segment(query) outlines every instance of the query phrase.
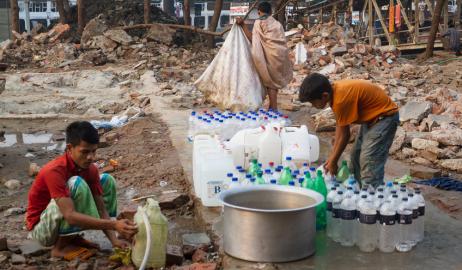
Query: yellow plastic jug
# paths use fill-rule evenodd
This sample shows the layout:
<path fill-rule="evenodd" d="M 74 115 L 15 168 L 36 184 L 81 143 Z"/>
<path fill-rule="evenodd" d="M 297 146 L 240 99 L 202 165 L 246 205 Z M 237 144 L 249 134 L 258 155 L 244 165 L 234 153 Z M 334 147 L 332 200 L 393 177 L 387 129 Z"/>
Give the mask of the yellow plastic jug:
<path fill-rule="evenodd" d="M 147 216 L 151 233 L 151 241 L 149 257 L 147 262 L 146 267 L 160 268 L 165 266 L 166 258 L 166 250 L 168 230 L 168 222 L 166 217 L 161 212 L 158 202 L 151 198 L 148 198 L 145 206 L 139 207 L 137 212 L 134 217 L 134 220 L 138 227 L 138 232 L 135 236 L 132 252 L 132 262 L 139 268 L 144 258 L 145 251 L 147 247 L 147 238 L 146 227 L 143 218 L 143 210 Z"/>

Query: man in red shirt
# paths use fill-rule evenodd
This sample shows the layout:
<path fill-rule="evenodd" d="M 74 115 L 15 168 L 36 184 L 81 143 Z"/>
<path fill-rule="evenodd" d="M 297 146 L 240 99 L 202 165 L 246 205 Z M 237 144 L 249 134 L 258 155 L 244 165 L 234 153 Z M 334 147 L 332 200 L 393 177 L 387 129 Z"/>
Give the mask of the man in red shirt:
<path fill-rule="evenodd" d="M 78 233 L 86 229 L 103 230 L 114 247 L 125 247 L 127 243 L 116 238 L 115 230 L 121 235 L 127 237 L 133 236 L 137 231 L 136 225 L 128 220 L 111 220 L 111 217 L 115 217 L 117 209 L 115 178 L 107 174 L 99 175 L 98 170 L 94 164 L 95 153 L 99 142 L 98 132 L 88 121 L 70 123 L 66 130 L 66 150 L 64 154 L 44 166 L 39 173 L 33 183 L 28 195 L 28 207 L 26 217 L 26 224 L 31 233 L 31 237 L 45 246 L 53 246 L 52 256 L 59 257 L 87 248 L 94 248 L 98 246 L 82 238 Z"/>

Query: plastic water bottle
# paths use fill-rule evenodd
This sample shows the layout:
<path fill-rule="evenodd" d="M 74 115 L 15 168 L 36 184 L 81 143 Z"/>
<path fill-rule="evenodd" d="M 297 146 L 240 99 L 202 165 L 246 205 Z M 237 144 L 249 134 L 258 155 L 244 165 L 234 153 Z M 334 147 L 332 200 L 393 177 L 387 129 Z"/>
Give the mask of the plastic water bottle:
<path fill-rule="evenodd" d="M 347 193 L 340 206 L 341 210 L 341 217 L 342 221 L 341 221 L 340 244 L 343 246 L 354 246 L 355 242 L 355 236 L 354 232 L 356 231 L 355 227 L 357 226 L 356 217 L 356 207 L 355 198 L 353 197 L 354 193 Z M 351 186 L 347 188 L 352 189 Z"/>
<path fill-rule="evenodd" d="M 310 167 L 309 171 L 310 169 L 310 175 L 312 179 L 315 179 L 317 175 L 316 174 L 316 168 L 314 167 Z"/>
<path fill-rule="evenodd" d="M 301 187 L 303 187 L 303 184 L 305 179 L 301 177 L 302 178 L 298 178 L 298 183 L 296 183 L 296 186 Z"/>
<path fill-rule="evenodd" d="M 279 183 L 282 185 L 288 185 L 290 181 L 292 181 L 293 180 L 290 168 L 289 167 L 285 167 L 281 175 Z"/>
<path fill-rule="evenodd" d="M 399 239 L 397 244 L 396 249 L 401 252 L 407 252 L 412 249 L 412 245 L 410 239 L 410 231 L 412 228 L 412 206 L 409 202 L 407 197 L 405 197 L 400 200 L 402 201 L 399 205 L 397 210 L 399 221 Z"/>
<path fill-rule="evenodd" d="M 317 230 L 322 230 L 326 228 L 326 210 L 327 206 L 326 204 L 327 190 L 323 176 L 321 171 L 317 171 L 317 177 L 314 182 L 314 190 L 322 195 L 324 199 L 323 202 L 316 207 L 316 226 Z"/>
<path fill-rule="evenodd" d="M 251 163 L 249 167 L 249 174 L 253 175 L 251 176 L 256 176 L 257 173 L 260 169 L 260 167 L 259 167 L 257 159 L 253 159 L 252 158 Z"/>
<path fill-rule="evenodd" d="M 378 198 L 378 196 L 382 195 L 384 199 L 385 197 L 384 188 L 380 187 L 378 187 L 376 191 L 377 191 L 376 194 L 376 198 Z"/>
<path fill-rule="evenodd" d="M 396 190 L 392 190 L 391 189 L 390 194 L 388 198 L 388 200 L 391 200 L 393 196 L 393 195 L 397 195 L 397 199 L 398 197 L 398 195 Z"/>
<path fill-rule="evenodd" d="M 350 186 L 348 186 L 346 191 L 345 193 L 345 197 L 352 197 L 354 194 L 353 188 Z"/>
<path fill-rule="evenodd" d="M 333 219 L 332 215 L 333 205 L 333 200 L 337 193 L 336 187 L 331 187 L 329 192 L 326 198 L 327 207 L 326 222 L 326 233 L 328 237 L 332 238 L 332 233 Z"/>
<path fill-rule="evenodd" d="M 251 177 L 250 180 L 250 184 L 249 185 L 251 186 L 256 185 L 256 178 L 255 177 Z"/>
<path fill-rule="evenodd" d="M 240 183 L 244 183 L 246 178 L 245 179 L 246 173 L 247 172 L 243 169 L 240 169 L 239 172 L 238 176 L 239 180 Z"/>
<path fill-rule="evenodd" d="M 424 238 L 424 229 L 425 209 L 425 202 L 424 198 L 421 193 L 420 189 L 416 188 L 414 198 L 417 203 L 419 212 L 419 216 L 416 222 L 417 223 L 418 239 L 417 239 L 420 243 Z"/>
<path fill-rule="evenodd" d="M 274 172 L 273 173 L 273 179 L 275 179 L 275 180 L 279 181 L 280 177 L 281 179 L 281 174 L 282 168 L 278 166 Z"/>
<path fill-rule="evenodd" d="M 391 193 L 393 187 L 393 183 L 389 181 L 389 182 L 386 183 L 384 190 L 384 198 L 388 199 Z"/>
<path fill-rule="evenodd" d="M 246 185 L 251 185 L 252 175 L 250 174 L 246 174 L 245 178 L 246 178 L 243 184 Z"/>
<path fill-rule="evenodd" d="M 305 174 L 304 181 L 302 185 L 303 188 L 314 190 L 314 179 L 312 178 L 311 177 L 310 173 L 306 173 L 308 174 Z"/>
<path fill-rule="evenodd" d="M 367 187 L 362 187 L 360 193 L 361 199 L 363 195 L 366 195 L 366 198 L 368 194 Z"/>
<path fill-rule="evenodd" d="M 258 171 L 257 174 L 256 181 L 255 179 L 255 184 L 259 185 L 266 184 L 266 183 L 263 177 L 263 173 L 262 171 Z"/>
<path fill-rule="evenodd" d="M 398 225 L 396 222 L 397 207 L 396 200 L 398 196 L 393 194 L 394 199 L 386 202 L 382 205 L 380 209 L 379 230 L 379 250 L 382 252 L 389 253 L 394 251 L 396 246 L 398 242 L 399 230 Z"/>
<path fill-rule="evenodd" d="M 415 199 L 413 193 L 409 193 L 408 196 L 408 200 L 410 205 L 411 205 L 413 213 L 412 214 L 412 223 L 409 232 L 409 236 L 411 245 L 414 246 L 418 243 L 419 234 L 417 226 L 417 221 L 419 217 L 419 208 L 418 204 Z"/>
<path fill-rule="evenodd" d="M 398 197 L 399 199 L 406 198 L 407 198 L 408 194 L 406 190 L 406 188 L 401 188 L 398 193 Z"/>
<path fill-rule="evenodd" d="M 382 194 L 379 194 L 377 197 L 377 194 L 373 201 L 374 206 L 377 210 L 377 220 L 381 219 L 380 218 L 380 209 L 382 205 L 384 202 L 384 198 Z"/>
<path fill-rule="evenodd" d="M 237 177 L 233 177 L 235 178 L 232 178 L 232 180 L 228 187 L 228 189 L 231 189 L 236 188 L 240 186 L 239 179 Z"/>
<path fill-rule="evenodd" d="M 352 174 L 350 174 L 347 180 L 344 181 L 344 185 L 347 187 L 352 187 L 353 189 L 353 191 L 360 190 L 359 184 L 354 177 L 354 175 Z"/>
<path fill-rule="evenodd" d="M 264 179 L 266 183 L 270 183 L 270 180 L 274 178 L 273 177 L 271 169 L 266 169 L 264 174 L 263 179 Z"/>
<path fill-rule="evenodd" d="M 374 205 L 373 200 L 374 197 L 372 193 L 372 196 L 366 196 L 365 200 L 361 200 L 359 204 L 359 213 L 358 236 L 358 240 L 357 244 L 360 250 L 364 252 L 372 252 L 376 249 L 378 241 L 378 237 L 377 216 L 377 210 Z"/>
<path fill-rule="evenodd" d="M 191 143 L 193 140 L 193 138 L 195 134 L 196 130 L 196 126 L 195 122 L 196 118 L 196 112 L 194 111 L 192 111 L 190 116 L 189 117 L 188 121 L 189 125 L 188 134 L 188 139 Z"/>
<path fill-rule="evenodd" d="M 344 182 L 349 178 L 350 174 L 349 167 L 348 169 L 347 161 L 345 160 L 343 160 L 340 168 L 338 172 L 336 177 L 338 181 L 343 183 Z"/>
<path fill-rule="evenodd" d="M 291 156 L 287 156 L 285 159 L 284 163 L 283 164 L 284 168 L 288 167 L 293 171 L 297 169 L 294 163 L 293 162 L 292 158 Z"/>
<path fill-rule="evenodd" d="M 341 233 L 342 229 L 341 208 L 341 202 L 343 201 L 343 197 L 344 197 L 343 191 L 339 191 L 338 190 L 336 195 L 333 199 L 332 206 L 332 229 L 331 233 L 332 237 L 331 237 L 333 241 L 338 242 L 340 242 Z"/>

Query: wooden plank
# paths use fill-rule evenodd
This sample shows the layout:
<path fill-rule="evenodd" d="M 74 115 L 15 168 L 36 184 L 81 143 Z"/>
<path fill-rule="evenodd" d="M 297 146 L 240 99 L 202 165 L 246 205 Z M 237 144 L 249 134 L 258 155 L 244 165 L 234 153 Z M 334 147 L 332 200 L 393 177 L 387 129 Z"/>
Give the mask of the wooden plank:
<path fill-rule="evenodd" d="M 372 0 L 368 0 L 369 4 L 368 5 L 368 20 L 369 42 L 372 47 L 373 45 L 373 34 L 374 36 L 373 29 L 373 17 L 372 4 Z"/>
<path fill-rule="evenodd" d="M 410 29 L 412 31 L 411 29 L 413 28 L 412 25 L 411 25 L 409 20 L 405 11 L 406 11 L 404 6 L 402 4 L 401 0 L 397 0 L 397 3 L 401 6 L 400 11 L 401 9 L 401 13 L 406 24 L 409 30 Z"/>
<path fill-rule="evenodd" d="M 415 18 L 414 23 L 415 23 L 414 30 L 414 44 L 418 44 L 419 42 L 419 29 L 420 25 L 419 18 L 419 10 L 418 3 L 419 5 L 419 0 L 414 0 L 414 8 L 415 6 L 414 14 Z"/>
<path fill-rule="evenodd" d="M 373 4 L 378 17 L 383 29 L 387 39 L 389 43 L 389 45 L 393 45 L 393 42 L 387 28 L 387 26 L 384 21 L 382 16 L 381 11 L 377 4 L 376 0 L 371 0 Z"/>

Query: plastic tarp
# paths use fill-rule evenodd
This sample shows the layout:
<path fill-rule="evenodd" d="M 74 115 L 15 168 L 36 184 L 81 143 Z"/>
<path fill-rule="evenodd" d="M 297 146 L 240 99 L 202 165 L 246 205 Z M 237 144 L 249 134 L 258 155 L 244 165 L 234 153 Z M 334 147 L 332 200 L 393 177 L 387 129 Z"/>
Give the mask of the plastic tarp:
<path fill-rule="evenodd" d="M 251 52 L 251 46 L 242 29 L 237 25 L 234 24 L 222 47 L 216 56 L 198 80 L 194 83 L 197 88 L 202 91 L 207 99 L 222 109 L 241 110 L 254 110 L 261 107 L 263 98 L 265 91 L 259 76 L 255 68 Z"/>

